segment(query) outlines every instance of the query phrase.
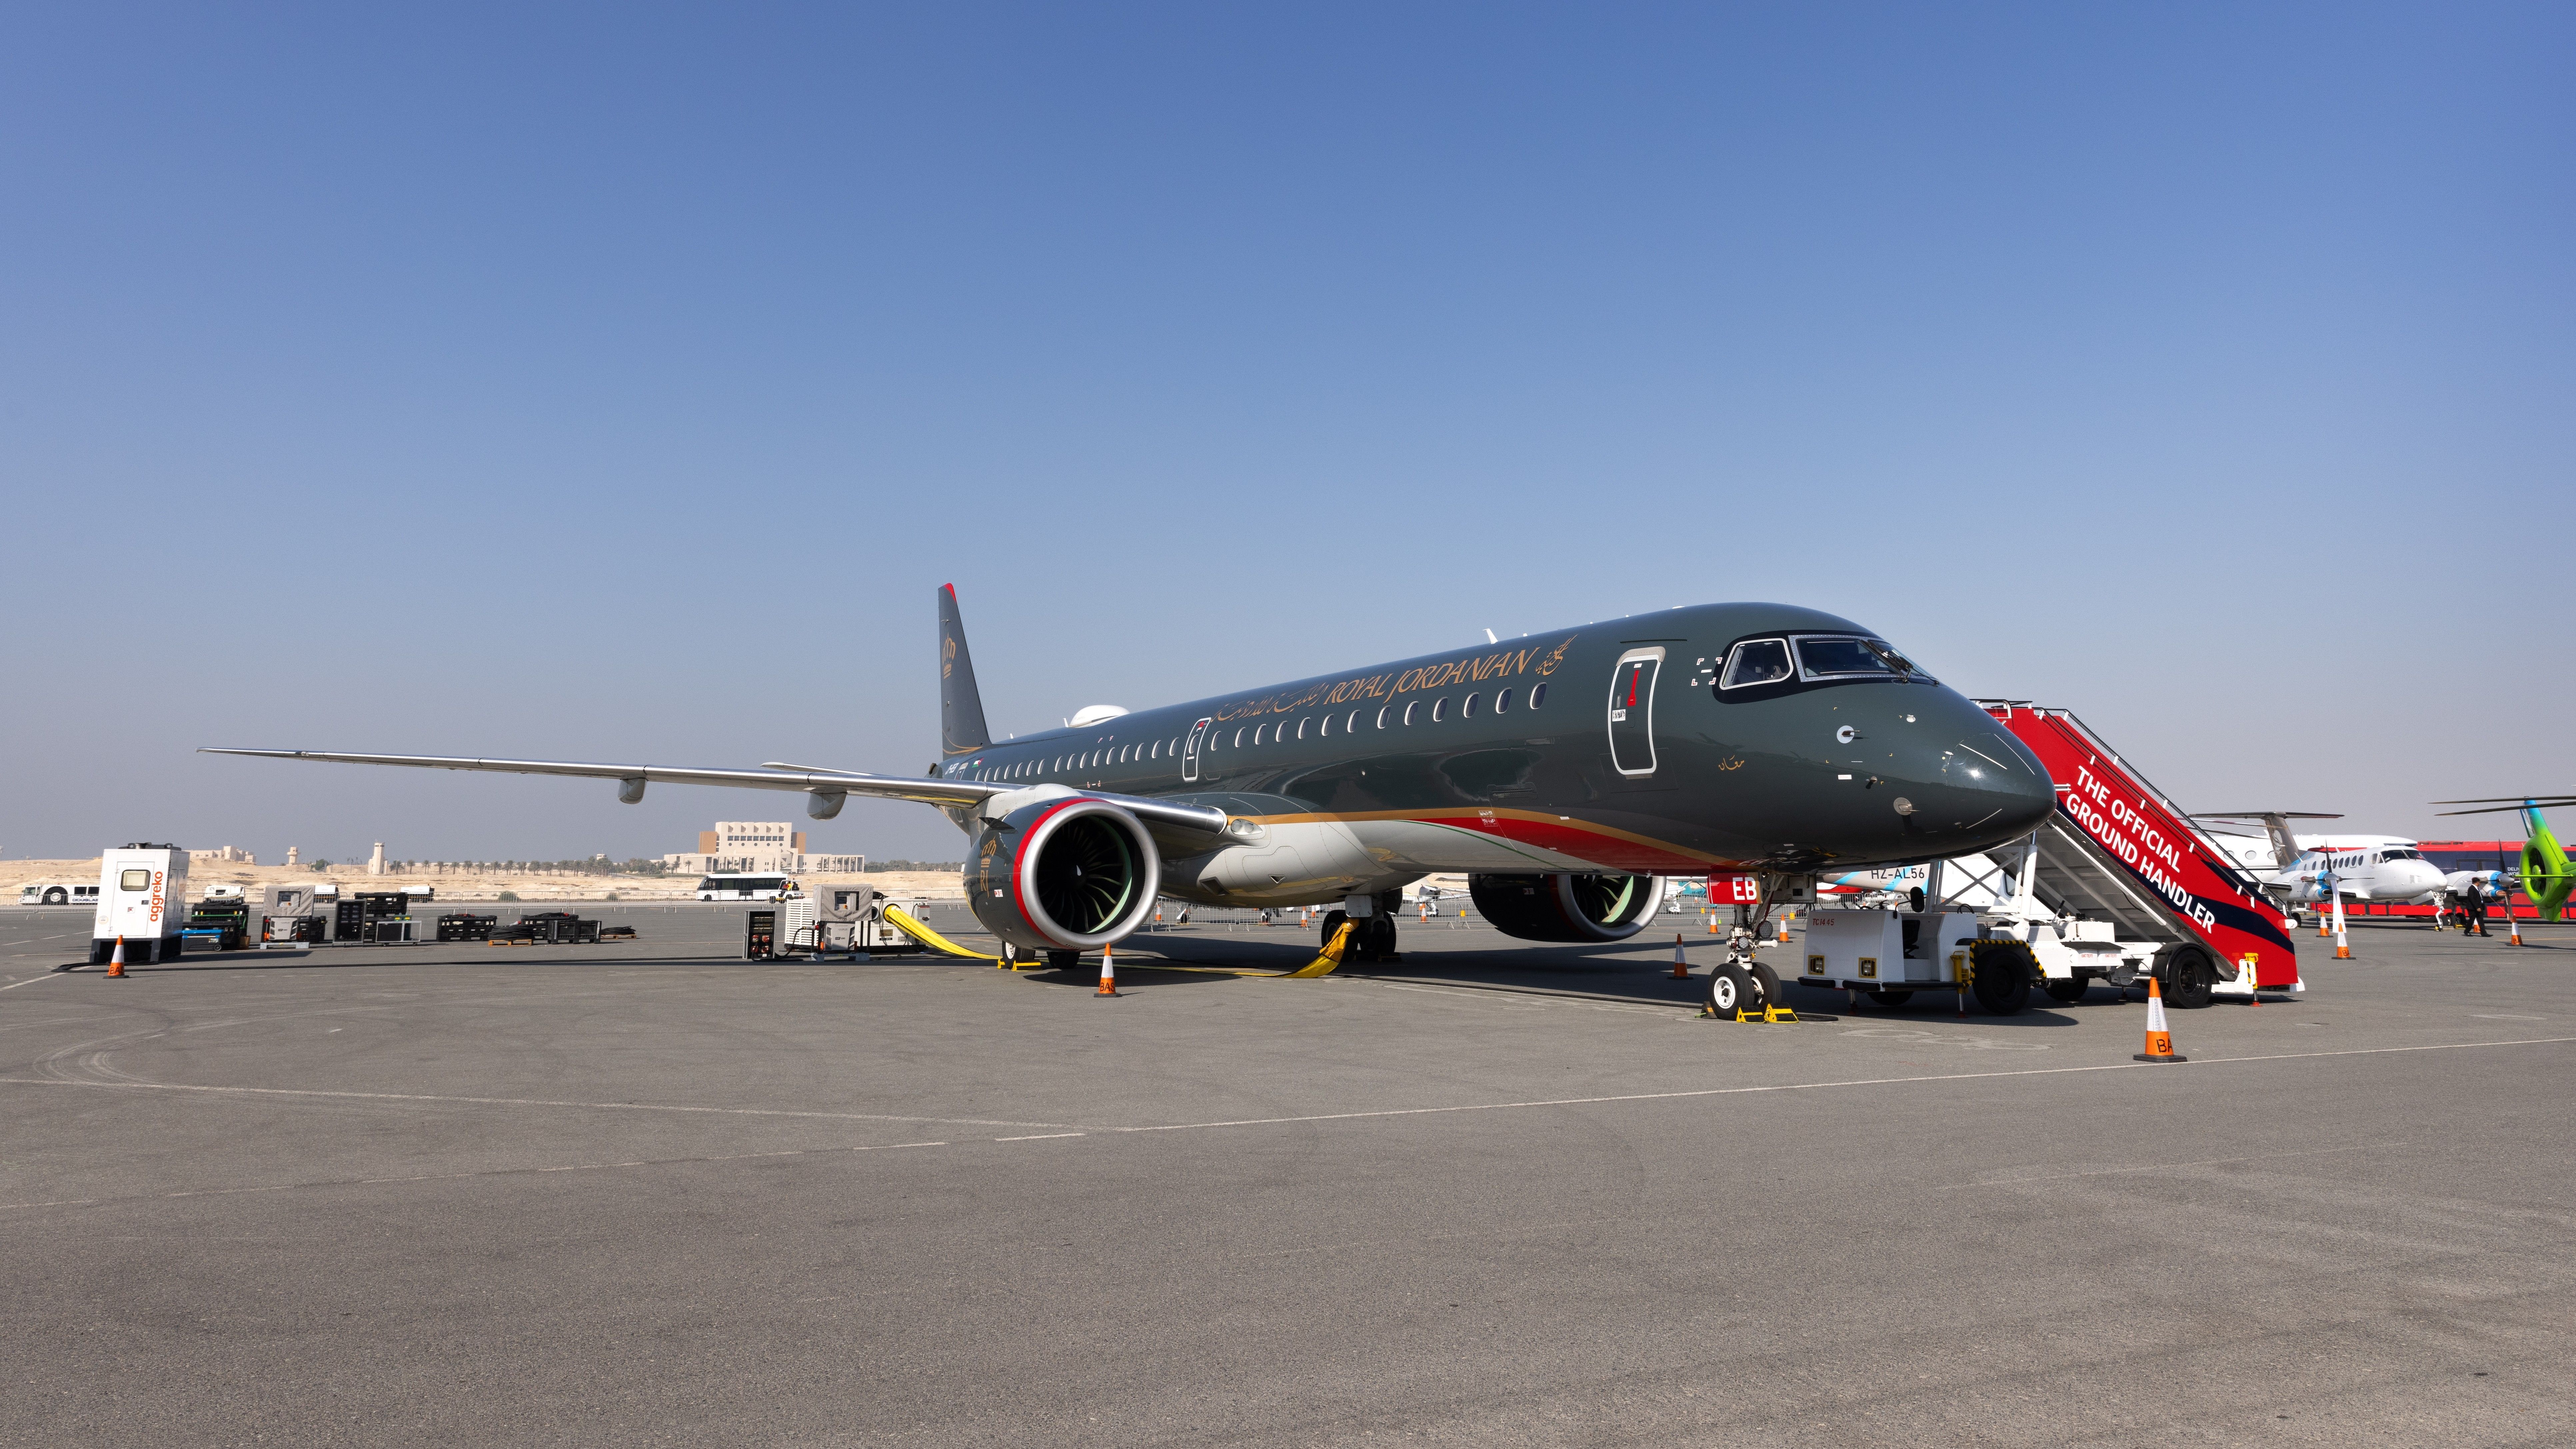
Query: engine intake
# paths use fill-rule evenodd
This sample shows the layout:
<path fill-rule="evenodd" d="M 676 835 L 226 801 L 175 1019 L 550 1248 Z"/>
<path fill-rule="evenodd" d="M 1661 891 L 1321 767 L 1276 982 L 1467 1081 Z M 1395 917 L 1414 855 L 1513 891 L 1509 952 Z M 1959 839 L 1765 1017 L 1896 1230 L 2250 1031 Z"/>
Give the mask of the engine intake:
<path fill-rule="evenodd" d="M 1087 797 L 1058 795 L 1017 806 L 995 824 L 978 822 L 975 858 L 965 869 L 965 888 L 974 915 L 1003 941 L 1032 951 L 1092 950 L 1124 938 L 1148 920 L 1159 893 L 1160 859 L 1150 835 L 1131 813 L 1112 803 Z"/>
<path fill-rule="evenodd" d="M 1664 891 L 1662 877 L 1597 873 L 1554 873 L 1541 875 L 1470 875 L 1470 893 L 1478 911 L 1502 933 L 1521 939 L 1566 943 L 1594 943 L 1621 940 L 1637 934 L 1651 919 Z"/>

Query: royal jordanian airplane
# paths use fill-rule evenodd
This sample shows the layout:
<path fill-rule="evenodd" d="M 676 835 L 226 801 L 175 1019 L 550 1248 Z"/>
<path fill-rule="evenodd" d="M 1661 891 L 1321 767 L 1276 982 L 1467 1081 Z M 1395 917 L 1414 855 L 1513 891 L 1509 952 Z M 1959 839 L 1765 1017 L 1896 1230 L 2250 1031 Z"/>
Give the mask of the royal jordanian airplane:
<path fill-rule="evenodd" d="M 1545 942 L 1611 942 L 1650 923 L 1665 876 L 1724 870 L 1802 874 L 1965 854 L 2026 836 L 2052 811 L 2054 790 L 2040 762 L 1982 711 L 1853 622 L 1800 607 L 1747 603 L 1678 608 L 1138 712 L 1087 711 L 1066 728 L 996 742 L 988 730 L 953 587 L 938 591 L 943 758 L 919 778 L 774 764 L 758 770 L 244 749 L 213 753 L 612 779 L 630 804 L 654 781 L 800 791 L 813 818 L 832 819 L 851 794 L 918 801 L 946 812 L 970 838 L 965 888 L 974 913 L 1001 940 L 1067 969 L 1150 921 L 1157 897 L 1249 906 L 1337 905 L 1367 955 L 1393 951 L 1401 888 L 1430 872 L 1466 872 L 1478 909 L 1505 934 Z"/>

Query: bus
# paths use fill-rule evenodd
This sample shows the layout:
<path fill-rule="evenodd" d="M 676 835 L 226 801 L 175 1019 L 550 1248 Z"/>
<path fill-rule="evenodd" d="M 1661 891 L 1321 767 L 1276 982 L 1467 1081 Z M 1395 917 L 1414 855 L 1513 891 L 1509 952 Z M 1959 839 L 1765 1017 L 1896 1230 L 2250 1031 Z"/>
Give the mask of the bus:
<path fill-rule="evenodd" d="M 20 905 L 71 905 L 96 906 L 99 894 L 99 885 L 95 883 L 79 884 L 64 882 L 36 882 L 22 886 Z"/>
<path fill-rule="evenodd" d="M 702 901 L 776 901 L 798 888 L 794 879 L 779 875 L 736 873 L 706 875 L 697 886 L 697 898 Z"/>

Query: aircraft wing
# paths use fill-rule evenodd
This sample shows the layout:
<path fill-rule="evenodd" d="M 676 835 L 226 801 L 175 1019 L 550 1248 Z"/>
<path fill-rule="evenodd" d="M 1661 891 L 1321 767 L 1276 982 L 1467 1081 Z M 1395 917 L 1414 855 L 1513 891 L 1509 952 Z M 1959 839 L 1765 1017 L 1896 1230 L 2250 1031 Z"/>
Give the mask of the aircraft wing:
<path fill-rule="evenodd" d="M 914 801 L 954 812 L 971 810 L 991 797 L 1025 791 L 994 783 L 953 778 L 889 776 L 814 768 L 780 769 L 738 769 L 285 750 L 205 747 L 201 753 L 373 765 L 617 779 L 620 799 L 636 803 L 649 782 L 799 791 L 819 796 L 853 795 Z M 1111 801 L 1129 810 L 1159 838 L 1204 849 L 1227 837 L 1228 816 L 1216 808 L 1098 791 L 1071 792 Z"/>

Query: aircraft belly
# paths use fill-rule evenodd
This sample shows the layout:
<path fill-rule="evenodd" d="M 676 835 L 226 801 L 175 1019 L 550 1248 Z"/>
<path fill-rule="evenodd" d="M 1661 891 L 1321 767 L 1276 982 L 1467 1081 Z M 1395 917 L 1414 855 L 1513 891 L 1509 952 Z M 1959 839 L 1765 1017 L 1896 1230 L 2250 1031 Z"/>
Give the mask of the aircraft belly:
<path fill-rule="evenodd" d="M 1598 867 L 1582 859 L 1482 831 L 1429 822 L 1393 819 L 1350 822 L 1350 828 L 1370 855 L 1387 866 L 1418 872 L 1474 872 L 1521 873 L 1590 870 Z"/>

